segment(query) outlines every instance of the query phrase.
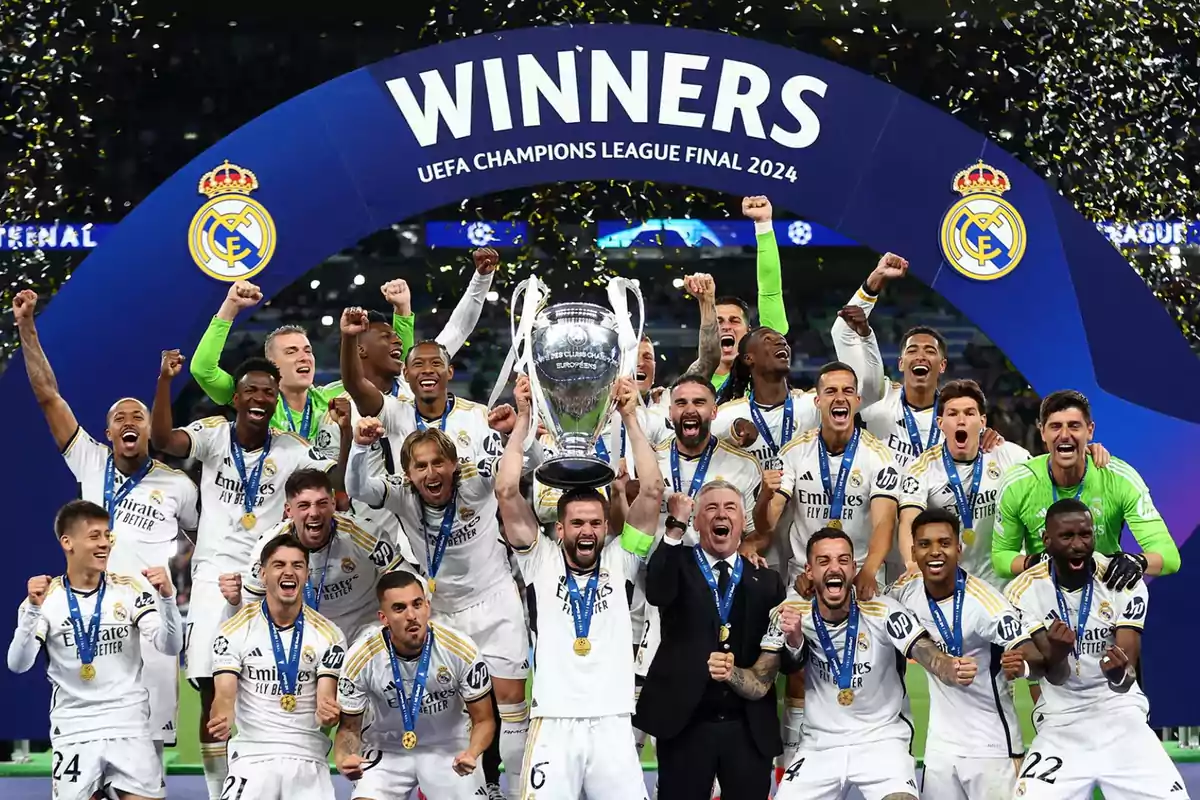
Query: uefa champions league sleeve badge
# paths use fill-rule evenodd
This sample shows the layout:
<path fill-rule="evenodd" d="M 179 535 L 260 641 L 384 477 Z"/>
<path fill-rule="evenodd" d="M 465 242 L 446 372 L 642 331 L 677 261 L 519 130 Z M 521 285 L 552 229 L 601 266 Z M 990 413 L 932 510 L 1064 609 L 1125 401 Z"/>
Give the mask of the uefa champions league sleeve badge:
<path fill-rule="evenodd" d="M 952 189 L 962 195 L 962 199 L 953 204 L 943 217 L 940 234 L 941 250 L 946 261 L 958 272 L 969 279 L 984 281 L 999 279 L 1018 267 L 1026 248 L 1026 230 L 1019 212 L 1001 196 L 1012 187 L 1005 173 L 981 161 L 973 166 L 958 173 L 953 180 Z"/>
<path fill-rule="evenodd" d="M 203 175 L 199 182 L 198 191 L 210 199 L 196 212 L 189 228 L 189 250 L 195 262 L 204 273 L 220 281 L 231 282 L 248 279 L 265 269 L 276 248 L 276 231 L 274 222 L 264 206 L 249 196 L 260 186 L 253 172 L 226 161 L 223 165 Z"/>

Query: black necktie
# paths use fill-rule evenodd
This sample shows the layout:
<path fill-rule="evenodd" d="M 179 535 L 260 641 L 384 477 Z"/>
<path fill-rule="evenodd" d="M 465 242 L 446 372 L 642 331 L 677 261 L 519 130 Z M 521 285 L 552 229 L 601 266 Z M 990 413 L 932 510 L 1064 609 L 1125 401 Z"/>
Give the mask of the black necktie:
<path fill-rule="evenodd" d="M 718 583 L 718 592 L 720 597 L 724 598 L 729 586 L 730 580 L 730 567 L 727 561 L 721 560 L 716 563 L 719 572 Z"/>

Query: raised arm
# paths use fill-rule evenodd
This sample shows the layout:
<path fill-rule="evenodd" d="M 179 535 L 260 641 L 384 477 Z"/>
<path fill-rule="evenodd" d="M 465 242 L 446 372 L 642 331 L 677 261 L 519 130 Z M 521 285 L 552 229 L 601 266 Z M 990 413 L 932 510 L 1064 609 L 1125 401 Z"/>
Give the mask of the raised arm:
<path fill-rule="evenodd" d="M 154 590 L 154 606 L 136 610 L 136 623 L 143 637 L 150 641 L 155 649 L 166 655 L 177 656 L 183 649 L 183 627 L 180 615 L 176 604 L 174 588 L 168 570 L 162 567 L 154 567 L 143 570 L 142 574 Z"/>
<path fill-rule="evenodd" d="M 171 382 L 181 371 L 185 359 L 178 350 L 162 351 L 160 371 L 151 413 L 151 443 L 157 450 L 176 457 L 186 457 L 191 453 L 192 441 L 186 430 L 174 428 L 172 412 Z"/>
<path fill-rule="evenodd" d="M 881 258 L 876 267 L 848 304 L 838 312 L 833 324 L 831 334 L 837 358 L 853 367 L 858 375 L 863 408 L 883 399 L 889 387 L 877 338 L 869 323 L 869 315 L 874 308 L 879 295 L 888 281 L 906 274 L 909 262 L 888 252 Z"/>
<path fill-rule="evenodd" d="M 368 329 L 367 313 L 360 307 L 351 307 L 343 311 L 340 323 L 341 336 L 340 345 L 340 372 L 344 388 L 355 404 L 362 417 L 376 417 L 383 408 L 383 393 L 364 376 L 358 351 L 357 337 Z"/>
<path fill-rule="evenodd" d="M 539 525 L 531 507 L 522 494 L 520 488 L 524 457 L 524 441 L 527 435 L 531 419 L 531 391 L 528 377 L 522 374 L 517 380 L 514 392 L 517 408 L 517 418 L 497 468 L 495 483 L 495 490 L 505 538 L 512 547 L 523 550 L 532 546 L 537 540 Z"/>
<path fill-rule="evenodd" d="M 382 508 L 386 501 L 389 489 L 387 481 L 377 476 L 372 475 L 368 463 L 370 447 L 385 435 L 382 423 L 373 417 L 362 417 L 357 422 L 354 429 L 354 441 L 349 451 L 346 468 L 345 483 L 346 492 L 352 499 L 364 502 L 374 509 Z"/>
<path fill-rule="evenodd" d="M 392 325 L 393 329 L 401 341 L 402 356 L 406 358 L 414 343 L 415 321 L 411 305 L 411 295 L 407 282 L 401 279 L 394 279 L 381 286 L 381 291 L 385 298 L 393 308 L 393 316 Z"/>
<path fill-rule="evenodd" d="M 260 303 L 263 297 L 260 287 L 246 281 L 236 281 L 231 286 L 224 301 L 206 330 L 193 356 L 190 368 L 193 378 L 209 398 L 219 405 L 228 405 L 232 400 L 235 388 L 232 376 L 218 365 L 232 324 L 239 312 Z"/>
<path fill-rule="evenodd" d="M 868 552 L 858 576 L 854 582 L 862 600 L 870 600 L 878 591 L 876 575 L 884 563 L 894 543 L 897 503 L 892 497 L 876 496 L 870 500 L 869 513 L 871 524 L 871 532 L 868 544 Z"/>
<path fill-rule="evenodd" d="M 34 314 L 38 297 L 31 289 L 18 292 L 14 299 L 13 309 L 28 379 L 39 406 L 49 425 L 53 437 L 60 451 L 64 450 L 80 426 L 70 407 L 59 392 L 57 381 L 40 343 L 34 320 Z"/>
<path fill-rule="evenodd" d="M 782 482 L 782 470 L 762 470 L 761 487 L 752 512 L 754 530 L 745 535 L 740 550 L 744 556 L 765 554 L 774 541 L 775 528 L 787 501 L 785 496 L 779 493 Z"/>
<path fill-rule="evenodd" d="M 52 578 L 46 575 L 32 577 L 27 583 L 27 600 L 20 608 L 18 622 L 7 653 L 7 665 L 10 671 L 20 674 L 26 672 L 33 667 L 47 632 L 47 624 L 42 614 L 41 606 L 49 589 Z"/>
<path fill-rule="evenodd" d="M 651 541 L 657 532 L 658 522 L 664 491 L 664 485 L 655 451 L 641 425 L 637 412 L 639 406 L 637 386 L 630 377 L 621 377 L 614 388 L 619 410 L 639 481 L 638 495 L 630 505 L 625 521 L 627 525 L 642 533 Z M 638 555 L 645 555 L 650 544 L 646 541 L 646 551 L 640 551 Z"/>
<path fill-rule="evenodd" d="M 785 336 L 790 331 L 783 299 L 780 257 L 772 220 L 773 210 L 770 202 L 766 196 L 745 197 L 742 202 L 742 213 L 754 221 L 757 242 L 756 273 L 758 291 L 757 300 L 759 320 L 760 325 L 770 328 Z"/>
<path fill-rule="evenodd" d="M 463 345 L 477 324 L 493 280 L 494 272 L 499 262 L 499 253 L 492 248 L 480 248 L 473 252 L 475 270 L 466 291 L 456 306 L 446 324 L 435 340 L 445 347 L 449 355 L 453 357 Z"/>
<path fill-rule="evenodd" d="M 699 305 L 700 322 L 697 359 L 691 363 L 684 374 L 697 374 L 710 381 L 719 365 L 721 357 L 720 337 L 715 300 L 715 282 L 711 276 L 703 273 L 685 277 L 686 290 L 695 297 Z"/>

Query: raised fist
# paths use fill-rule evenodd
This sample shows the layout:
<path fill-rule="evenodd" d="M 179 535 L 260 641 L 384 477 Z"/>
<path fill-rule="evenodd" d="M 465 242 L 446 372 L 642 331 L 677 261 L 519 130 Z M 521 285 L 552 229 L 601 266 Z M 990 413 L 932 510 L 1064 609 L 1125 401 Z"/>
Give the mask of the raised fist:
<path fill-rule="evenodd" d="M 36 307 L 38 296 L 35 292 L 29 289 L 20 290 L 14 297 L 13 302 L 13 309 L 14 317 L 18 324 L 33 318 Z"/>
<path fill-rule="evenodd" d="M 514 389 L 514 397 L 517 409 L 519 414 L 526 414 L 530 413 L 532 401 L 532 397 L 531 382 L 527 375 L 522 374 L 518 376 Z"/>
<path fill-rule="evenodd" d="M 142 574 L 153 588 L 164 598 L 168 598 L 172 597 L 174 590 L 170 575 L 168 570 L 162 567 L 151 567 L 142 571 Z"/>
<path fill-rule="evenodd" d="M 249 308 L 262 301 L 263 295 L 259 287 L 247 281 L 240 280 L 234 282 L 228 291 L 226 299 L 239 310 Z"/>
<path fill-rule="evenodd" d="M 160 377 L 168 379 L 172 379 L 179 375 L 182 369 L 185 359 L 178 349 L 162 351 L 160 370 Z"/>
<path fill-rule="evenodd" d="M 356 336 L 364 332 L 368 329 L 369 323 L 367 313 L 362 307 L 351 307 L 344 310 L 341 316 L 340 323 L 340 329 L 342 334 L 346 336 Z"/>
<path fill-rule="evenodd" d="M 237 606 L 241 604 L 242 586 L 242 581 L 240 573 L 226 573 L 219 576 L 219 589 L 226 600 L 230 605 Z"/>
<path fill-rule="evenodd" d="M 758 438 L 758 431 L 755 425 L 749 420 L 742 418 L 738 418 L 733 421 L 730 432 L 730 437 L 737 446 L 744 449 L 752 445 Z"/>
<path fill-rule="evenodd" d="M 350 399 L 348 397 L 340 396 L 330 400 L 328 409 L 331 421 L 341 429 L 345 430 L 350 427 L 351 417 Z"/>
<path fill-rule="evenodd" d="M 679 521 L 686 524 L 690 523 L 693 510 L 693 500 L 684 492 L 674 492 L 668 497 L 667 504 L 669 514 Z"/>
<path fill-rule="evenodd" d="M 861 337 L 866 338 L 871 334 L 871 330 L 868 317 L 864 309 L 855 305 L 850 305 L 841 309 L 837 314 L 849 327 Z"/>
<path fill-rule="evenodd" d="M 895 254 L 889 252 L 884 254 L 880 259 L 875 270 L 876 274 L 886 282 L 906 275 L 909 267 L 907 260 Z"/>
<path fill-rule="evenodd" d="M 399 315 L 404 316 L 411 315 L 411 294 L 407 283 L 402 279 L 395 279 L 385 283 L 381 287 L 381 292 L 386 300 Z"/>
<path fill-rule="evenodd" d="M 502 404 L 495 407 L 489 411 L 487 417 L 489 428 L 505 435 L 510 435 L 516 423 L 517 413 L 512 405 L 506 404 Z"/>
<path fill-rule="evenodd" d="M 637 386 L 633 379 L 627 376 L 623 376 L 614 383 L 612 391 L 620 415 L 624 418 L 628 418 L 635 414 L 639 403 L 639 398 Z"/>
<path fill-rule="evenodd" d="M 499 263 L 499 254 L 495 249 L 488 247 L 476 249 L 472 254 L 477 274 L 486 275 L 492 273 L 497 267 Z"/>
<path fill-rule="evenodd" d="M 698 273 L 684 278 L 684 289 L 701 303 L 703 303 L 715 300 L 715 282 L 711 275 L 703 273 Z"/>
<path fill-rule="evenodd" d="M 762 471 L 762 479 L 760 488 L 760 492 L 766 492 L 772 494 L 776 492 L 781 488 L 783 471 L 771 469 Z"/>
<path fill-rule="evenodd" d="M 359 419 L 354 429 L 354 441 L 358 444 L 365 446 L 370 446 L 380 439 L 385 433 L 384 427 L 379 419 L 372 417 L 364 417 Z"/>
<path fill-rule="evenodd" d="M 742 199 L 742 211 L 745 216 L 755 222 L 769 222 L 772 218 L 773 210 L 769 199 L 765 196 L 749 196 Z"/>
<path fill-rule="evenodd" d="M 49 575 L 42 575 L 30 578 L 27 583 L 27 594 L 30 604 L 34 606 L 40 606 L 44 599 L 52 579 Z"/>

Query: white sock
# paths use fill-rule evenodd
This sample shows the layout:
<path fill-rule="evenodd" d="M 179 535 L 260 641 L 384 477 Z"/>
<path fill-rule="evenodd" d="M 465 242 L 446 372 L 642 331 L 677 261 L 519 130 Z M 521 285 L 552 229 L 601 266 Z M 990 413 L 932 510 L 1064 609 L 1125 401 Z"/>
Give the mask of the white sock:
<path fill-rule="evenodd" d="M 795 757 L 799 747 L 804 719 L 804 706 L 785 705 L 781 728 L 783 743 L 783 753 L 777 761 L 777 766 L 787 768 Z"/>
<path fill-rule="evenodd" d="M 220 800 L 224 783 L 228 773 L 227 742 L 211 743 L 201 742 L 200 747 L 205 781 L 208 791 L 209 800 Z"/>
<path fill-rule="evenodd" d="M 523 702 L 519 704 L 498 704 L 498 710 L 501 719 L 499 749 L 506 776 L 506 795 L 509 800 L 519 800 L 522 792 L 523 778 L 521 771 L 529 725 L 528 704 Z"/>

